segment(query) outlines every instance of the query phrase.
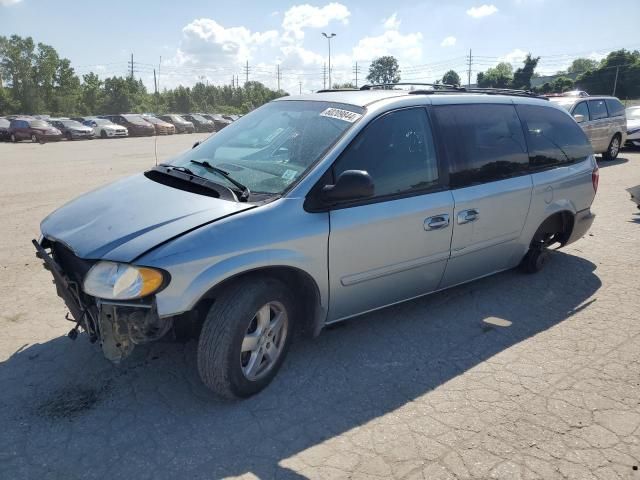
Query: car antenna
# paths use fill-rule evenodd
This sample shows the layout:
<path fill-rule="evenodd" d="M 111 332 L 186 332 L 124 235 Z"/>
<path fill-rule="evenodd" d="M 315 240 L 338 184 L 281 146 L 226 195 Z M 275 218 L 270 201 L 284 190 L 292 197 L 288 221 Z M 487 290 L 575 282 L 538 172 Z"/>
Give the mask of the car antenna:
<path fill-rule="evenodd" d="M 162 57 L 161 55 L 159 59 L 158 70 L 158 76 L 156 82 L 155 68 L 154 71 L 154 82 L 156 102 L 156 116 L 159 110 L 159 104 L 160 92 L 159 88 L 160 82 L 160 77 Z M 157 132 L 153 132 L 155 133 L 154 138 L 154 144 L 155 164 L 156 168 L 158 165 L 157 139 Z M 155 123 L 154 125 L 154 131 L 155 129 Z"/>

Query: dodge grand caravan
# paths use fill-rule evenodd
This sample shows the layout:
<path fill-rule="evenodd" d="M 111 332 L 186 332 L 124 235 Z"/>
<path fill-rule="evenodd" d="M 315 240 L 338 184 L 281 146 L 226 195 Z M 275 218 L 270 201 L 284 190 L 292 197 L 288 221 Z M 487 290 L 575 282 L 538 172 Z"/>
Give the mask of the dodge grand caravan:
<path fill-rule="evenodd" d="M 280 369 L 295 330 L 316 336 L 326 325 L 521 265 L 529 273 L 544 268 L 550 245 L 564 246 L 581 238 L 595 219 L 590 210 L 598 185 L 598 168 L 587 137 L 566 109 L 524 92 L 438 87 L 410 91 L 367 87 L 359 91 L 330 91 L 282 98 L 264 105 L 172 161 L 81 196 L 49 215 L 41 224 L 41 239 L 32 243 L 54 277 L 58 293 L 64 299 L 77 325 L 69 332 L 72 339 L 82 330 L 115 363 L 125 358 L 135 346 L 169 335 L 197 335 L 197 364 L 202 381 L 219 396 L 246 397 L 263 389 Z"/>

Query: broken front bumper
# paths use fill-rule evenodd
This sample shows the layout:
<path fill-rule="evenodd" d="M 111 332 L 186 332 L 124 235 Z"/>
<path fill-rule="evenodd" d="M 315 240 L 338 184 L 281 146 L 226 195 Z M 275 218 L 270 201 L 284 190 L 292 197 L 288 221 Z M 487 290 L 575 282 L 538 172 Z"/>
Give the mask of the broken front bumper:
<path fill-rule="evenodd" d="M 145 343 L 159 339 L 167 333 L 173 324 L 172 318 L 159 318 L 154 299 L 126 302 L 112 302 L 88 296 L 81 291 L 80 278 L 72 279 L 52 255 L 48 253 L 42 243 L 32 239 L 33 244 L 36 249 L 36 256 L 44 261 L 45 268 L 52 273 L 58 296 L 63 299 L 73 318 L 65 317 L 69 320 L 76 322 L 76 326 L 69 334 L 70 338 L 75 339 L 79 327 L 88 333 L 91 343 L 99 340 L 103 353 L 108 360 L 118 363 L 130 354 L 136 344 Z"/>

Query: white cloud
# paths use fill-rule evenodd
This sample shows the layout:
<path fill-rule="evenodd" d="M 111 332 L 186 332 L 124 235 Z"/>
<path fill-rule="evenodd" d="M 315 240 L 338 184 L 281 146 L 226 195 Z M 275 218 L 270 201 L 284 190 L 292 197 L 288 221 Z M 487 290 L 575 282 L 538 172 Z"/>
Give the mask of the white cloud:
<path fill-rule="evenodd" d="M 275 45 L 279 35 L 277 31 L 273 30 L 262 32 L 252 32 L 243 26 L 226 28 L 212 19 L 202 18 L 193 21 L 183 28 L 183 39 L 177 55 L 178 63 L 208 63 L 241 62 L 252 58 L 252 52 L 258 47 L 267 44 Z"/>
<path fill-rule="evenodd" d="M 397 19 L 397 13 L 393 13 L 390 17 L 384 20 L 383 23 L 385 30 L 398 30 L 400 26 L 401 21 Z"/>
<path fill-rule="evenodd" d="M 457 41 L 456 37 L 452 36 L 446 36 L 448 37 L 444 38 L 440 45 L 443 47 L 448 47 L 455 46 Z"/>
<path fill-rule="evenodd" d="M 596 52 L 592 52 L 588 57 L 589 59 L 594 60 L 599 62 L 600 61 L 607 57 L 607 54 L 604 54 Z"/>
<path fill-rule="evenodd" d="M 421 33 L 411 33 L 404 35 L 397 31 L 393 30 L 388 30 L 379 36 L 362 38 L 353 49 L 353 60 L 370 60 L 385 55 L 393 55 L 397 57 L 400 63 L 405 62 L 413 62 L 421 60 L 423 38 Z"/>
<path fill-rule="evenodd" d="M 517 48 L 503 56 L 499 57 L 499 62 L 505 62 L 509 63 L 514 64 L 522 63 L 527 56 L 527 52 Z"/>
<path fill-rule="evenodd" d="M 478 7 L 472 7 L 465 12 L 470 16 L 474 18 L 480 18 L 494 14 L 498 12 L 498 8 L 492 4 L 488 5 L 484 4 Z"/>
<path fill-rule="evenodd" d="M 0 0 L 0 6 L 9 6 L 17 4 L 21 2 L 23 0 Z"/>
<path fill-rule="evenodd" d="M 290 8 L 285 12 L 282 26 L 285 32 L 292 34 L 294 38 L 299 40 L 304 38 L 303 28 L 322 28 L 328 26 L 331 21 L 338 21 L 346 25 L 350 16 L 350 12 L 347 7 L 339 3 L 331 3 L 321 7 L 316 7 L 308 4 L 296 5 Z"/>

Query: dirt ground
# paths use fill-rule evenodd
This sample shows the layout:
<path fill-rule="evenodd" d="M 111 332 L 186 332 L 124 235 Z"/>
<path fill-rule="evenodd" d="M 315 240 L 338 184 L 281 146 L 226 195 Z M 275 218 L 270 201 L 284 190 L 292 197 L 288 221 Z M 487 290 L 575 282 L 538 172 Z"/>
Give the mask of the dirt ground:
<path fill-rule="evenodd" d="M 511 271 L 369 315 L 324 332 L 318 339 L 295 343 L 276 381 L 260 395 L 242 402 L 224 402 L 210 396 L 197 379 L 194 344 L 159 343 L 140 348 L 121 367 L 113 367 L 83 335 L 73 342 L 64 336 L 71 326 L 49 275 L 34 256 L 30 240 L 39 234 L 38 224 L 49 212 L 79 194 L 154 164 L 154 138 L 50 143 L 45 145 L 0 143 L 0 413 L 0 479 L 148 479 L 241 477 L 245 478 L 550 479 L 640 479 L 640 215 L 624 189 L 640 184 L 640 153 L 623 152 L 616 162 L 601 162 L 600 189 L 593 208 L 598 216 L 588 237 L 552 255 L 552 261 L 541 274 L 530 276 Z M 190 147 L 202 134 L 158 138 L 159 161 Z"/>

